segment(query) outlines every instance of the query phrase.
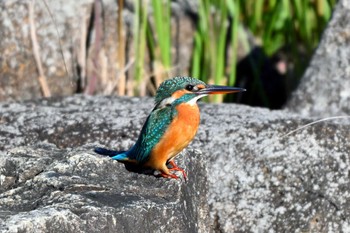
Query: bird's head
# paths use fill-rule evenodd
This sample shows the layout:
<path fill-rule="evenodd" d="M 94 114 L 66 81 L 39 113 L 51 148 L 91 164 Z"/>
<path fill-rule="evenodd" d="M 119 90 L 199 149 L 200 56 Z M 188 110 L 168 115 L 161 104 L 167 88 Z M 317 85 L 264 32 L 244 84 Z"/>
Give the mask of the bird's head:
<path fill-rule="evenodd" d="M 201 98 L 210 94 L 221 94 L 241 92 L 246 90 L 242 88 L 229 87 L 225 86 L 209 85 L 195 78 L 189 77 L 174 77 L 176 78 L 169 79 L 163 82 L 159 87 L 156 93 L 155 100 L 156 104 L 160 107 L 164 107 L 168 105 L 184 103 L 186 102 L 192 105 L 196 104 L 197 100 Z"/>

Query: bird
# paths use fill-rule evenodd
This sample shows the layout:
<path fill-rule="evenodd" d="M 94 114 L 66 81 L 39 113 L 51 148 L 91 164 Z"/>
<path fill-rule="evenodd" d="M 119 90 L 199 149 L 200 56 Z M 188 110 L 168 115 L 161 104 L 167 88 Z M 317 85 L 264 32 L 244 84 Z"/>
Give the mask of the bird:
<path fill-rule="evenodd" d="M 155 99 L 155 106 L 147 118 L 136 142 L 128 151 L 116 151 L 98 147 L 93 150 L 97 153 L 108 156 L 119 162 L 159 171 L 160 173 L 158 176 L 166 178 L 180 179 L 173 171 L 177 171 L 181 172 L 186 182 L 187 176 L 185 170 L 177 166 L 173 159 L 194 139 L 198 129 L 200 121 L 200 112 L 196 101 L 203 97 L 213 94 L 221 94 L 241 92 L 246 90 L 242 88 L 213 85 L 209 85 L 199 79 L 191 77 L 173 77 L 162 82 L 156 92 Z"/>

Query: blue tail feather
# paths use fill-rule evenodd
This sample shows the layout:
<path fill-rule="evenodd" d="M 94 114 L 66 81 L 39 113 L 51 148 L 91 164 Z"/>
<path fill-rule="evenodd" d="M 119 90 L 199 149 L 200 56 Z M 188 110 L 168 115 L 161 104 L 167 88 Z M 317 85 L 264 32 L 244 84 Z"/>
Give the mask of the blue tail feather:
<path fill-rule="evenodd" d="M 98 154 L 108 156 L 115 160 L 122 162 L 132 162 L 134 161 L 130 159 L 127 152 L 125 151 L 119 151 L 111 150 L 99 147 L 97 147 L 93 150 Z"/>
<path fill-rule="evenodd" d="M 111 150 L 99 147 L 95 147 L 97 148 L 94 148 L 94 152 L 101 155 L 105 155 L 111 157 L 115 156 L 124 152 L 126 151 L 119 151 Z"/>
<path fill-rule="evenodd" d="M 127 154 L 128 153 L 121 153 L 116 155 L 112 157 L 111 157 L 113 160 L 122 161 L 120 162 L 125 161 L 129 161 L 130 159 Z"/>

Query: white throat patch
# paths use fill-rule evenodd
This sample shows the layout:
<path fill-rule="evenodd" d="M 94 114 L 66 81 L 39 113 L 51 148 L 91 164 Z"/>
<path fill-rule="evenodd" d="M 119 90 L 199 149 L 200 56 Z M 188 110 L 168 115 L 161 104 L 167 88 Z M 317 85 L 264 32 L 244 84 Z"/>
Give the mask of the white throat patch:
<path fill-rule="evenodd" d="M 192 105 L 190 106 L 196 105 L 198 99 L 202 98 L 203 97 L 207 96 L 207 94 L 201 94 L 203 95 L 199 95 L 193 98 L 186 103 L 190 105 Z"/>
<path fill-rule="evenodd" d="M 167 106 L 172 104 L 172 103 L 177 99 L 173 97 L 169 97 L 161 101 L 159 105 L 158 104 L 158 109 L 161 109 Z M 209 94 L 201 94 L 203 95 L 199 95 L 193 98 L 186 102 L 188 104 L 191 106 L 197 105 L 196 104 L 198 100 L 199 99 L 204 97 L 208 95 Z"/>

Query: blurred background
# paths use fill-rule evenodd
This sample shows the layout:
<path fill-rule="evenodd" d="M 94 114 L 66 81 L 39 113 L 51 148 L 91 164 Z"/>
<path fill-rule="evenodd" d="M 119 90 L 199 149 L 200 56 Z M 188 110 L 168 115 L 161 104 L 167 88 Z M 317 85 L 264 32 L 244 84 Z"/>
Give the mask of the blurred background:
<path fill-rule="evenodd" d="M 275 109 L 282 108 L 289 95 L 296 87 L 305 70 L 329 20 L 336 0 L 161 0 L 84 0 L 80 1 L 48 0 L 3 0 L 0 4 L 0 31 L 2 38 L 0 45 L 0 100 L 18 100 L 65 95 L 71 95 L 77 93 L 128 96 L 153 96 L 159 84 L 165 79 L 175 76 L 190 76 L 198 78 L 208 83 L 241 87 L 247 88 L 247 92 L 240 95 L 222 97 L 218 96 L 204 100 L 210 102 L 236 102 Z"/>

